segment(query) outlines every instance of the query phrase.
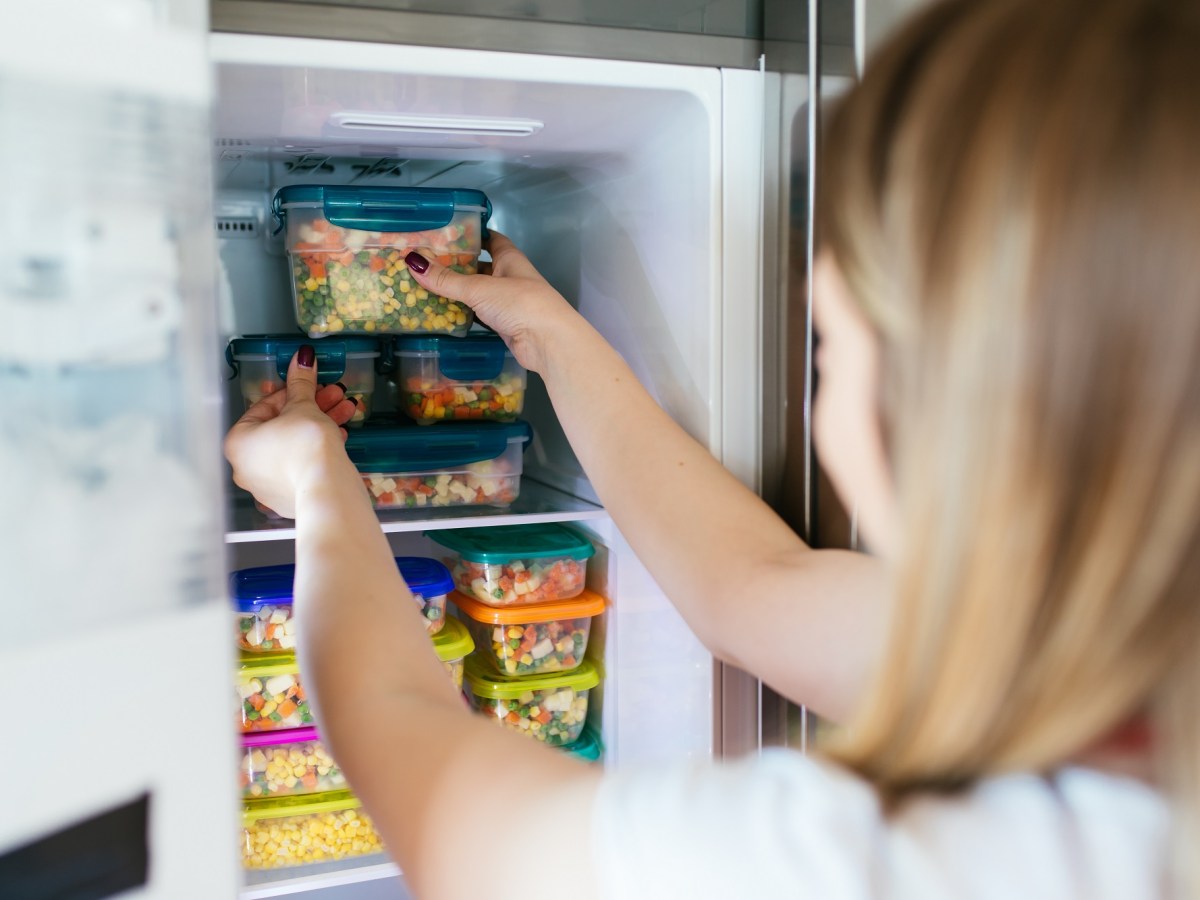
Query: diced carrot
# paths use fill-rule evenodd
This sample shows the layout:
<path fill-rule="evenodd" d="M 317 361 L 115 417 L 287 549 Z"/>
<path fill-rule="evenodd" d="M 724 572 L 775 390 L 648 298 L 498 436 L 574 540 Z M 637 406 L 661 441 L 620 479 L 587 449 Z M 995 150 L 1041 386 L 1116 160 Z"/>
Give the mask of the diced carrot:
<path fill-rule="evenodd" d="M 330 227 L 329 221 L 325 219 L 316 219 L 310 224 L 313 230 L 319 233 L 324 233 L 328 231 Z"/>
<path fill-rule="evenodd" d="M 475 419 L 484 417 L 483 416 L 484 409 L 480 408 L 475 408 L 470 410 L 470 418 Z"/>
<path fill-rule="evenodd" d="M 308 263 L 309 272 L 312 277 L 318 279 L 323 279 L 327 277 L 326 270 L 324 263 L 314 260 Z"/>
<path fill-rule="evenodd" d="M 434 488 L 422 483 L 416 488 L 416 492 L 428 496 L 435 494 L 436 492 Z"/>
<path fill-rule="evenodd" d="M 460 254 L 458 257 L 458 264 L 464 266 L 470 266 L 474 264 L 476 257 L 472 254 Z"/>
<path fill-rule="evenodd" d="M 250 704 L 256 711 L 262 709 L 265 704 L 265 701 L 261 694 L 254 694 L 249 699 Z"/>
<path fill-rule="evenodd" d="M 282 717 L 286 718 L 292 715 L 297 709 L 297 704 L 290 699 L 287 699 L 278 704 L 277 710 Z"/>
<path fill-rule="evenodd" d="M 460 406 L 455 408 L 455 419 L 465 419 L 469 417 L 471 410 L 465 406 Z"/>
<path fill-rule="evenodd" d="M 576 661 L 573 655 L 568 655 L 563 658 L 563 664 L 564 668 L 568 668 L 572 667 L 576 665 Z"/>
<path fill-rule="evenodd" d="M 384 505 L 390 505 L 395 503 L 395 495 L 391 492 L 384 492 L 378 496 L 378 503 Z"/>
<path fill-rule="evenodd" d="M 537 721 L 543 725 L 545 725 L 549 723 L 552 717 L 551 711 L 543 709 L 536 718 Z"/>
<path fill-rule="evenodd" d="M 504 721 L 510 724 L 518 725 L 521 719 L 519 715 L 515 712 L 510 711 L 506 717 Z"/>
<path fill-rule="evenodd" d="M 317 777 L 315 773 L 308 771 L 301 778 L 302 784 L 307 788 L 311 789 L 317 786 Z"/>
<path fill-rule="evenodd" d="M 347 251 L 334 258 L 338 263 L 344 267 L 349 267 L 355 262 L 355 255 L 353 251 Z"/>
<path fill-rule="evenodd" d="M 306 698 L 305 691 L 302 685 L 297 684 L 293 695 L 295 699 L 299 702 L 303 702 Z"/>
<path fill-rule="evenodd" d="M 441 254 L 436 257 L 436 261 L 443 266 L 448 266 L 453 264 L 453 257 L 448 254 Z"/>
<path fill-rule="evenodd" d="M 369 269 L 373 272 L 377 272 L 385 268 L 386 268 L 386 262 L 380 255 L 376 254 L 371 256 L 369 263 Z"/>

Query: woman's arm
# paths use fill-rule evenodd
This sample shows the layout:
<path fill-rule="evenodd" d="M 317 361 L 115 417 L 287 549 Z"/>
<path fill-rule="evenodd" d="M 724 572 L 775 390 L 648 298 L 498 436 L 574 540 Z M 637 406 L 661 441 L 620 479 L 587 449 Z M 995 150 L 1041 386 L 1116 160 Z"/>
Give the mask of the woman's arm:
<path fill-rule="evenodd" d="M 849 713 L 882 647 L 884 580 L 881 564 L 858 553 L 811 550 L 760 498 L 742 485 L 658 406 L 614 349 L 544 281 L 525 257 L 502 235 L 492 235 L 493 276 L 464 276 L 432 263 L 423 274 L 410 264 L 419 281 L 433 291 L 467 303 L 508 341 L 520 363 L 542 375 L 562 427 L 602 502 L 627 540 L 695 632 L 713 654 L 755 674 L 783 694 L 835 719 Z"/>
<path fill-rule="evenodd" d="M 586 832 L 599 774 L 575 760 L 469 713 L 437 657 L 372 509 L 360 477 L 346 455 L 335 424 L 313 403 L 317 374 L 309 356 L 307 368 L 292 361 L 285 400 L 266 398 L 233 427 L 225 444 L 237 483 L 297 523 L 295 602 L 303 676 L 314 703 L 322 735 L 372 817 L 414 894 L 423 898 L 489 896 L 521 877 L 522 897 L 588 896 L 593 879 Z M 543 808 L 572 811 L 571 846 L 530 857 L 526 832 L 500 827 L 480 804 L 491 790 L 501 803 L 513 792 L 533 811 Z M 535 869 L 527 878 L 507 871 L 523 863 Z M 463 861 L 471 846 L 481 850 L 474 864 Z"/>

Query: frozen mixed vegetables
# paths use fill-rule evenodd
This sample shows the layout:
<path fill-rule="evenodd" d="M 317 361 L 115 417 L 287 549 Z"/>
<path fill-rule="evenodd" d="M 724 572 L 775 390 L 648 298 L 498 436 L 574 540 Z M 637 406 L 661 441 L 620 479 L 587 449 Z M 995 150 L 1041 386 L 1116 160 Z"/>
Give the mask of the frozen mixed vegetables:
<path fill-rule="evenodd" d="M 243 747 L 240 771 L 240 782 L 244 797 L 280 796 L 313 793 L 346 788 L 346 777 L 316 737 L 311 738 L 272 745 Z"/>
<path fill-rule="evenodd" d="M 256 610 L 237 613 L 238 621 L 238 645 L 240 649 L 250 652 L 270 652 L 293 651 L 296 645 L 295 628 L 292 605 L 263 603 Z"/>
<path fill-rule="evenodd" d="M 329 809 L 278 817 L 256 817 L 254 809 L 248 807 L 243 816 L 243 836 L 242 861 L 245 868 L 260 869 L 293 866 L 365 855 L 380 852 L 383 848 L 379 837 L 366 813 L 356 804 L 348 808 Z"/>
<path fill-rule="evenodd" d="M 494 459 L 468 464 L 461 472 L 411 476 L 400 474 L 373 473 L 363 475 L 363 480 L 370 494 L 374 506 L 379 509 L 437 507 L 464 505 L 508 506 L 519 494 L 520 475 L 514 474 L 506 459 Z"/>
<path fill-rule="evenodd" d="M 425 425 L 448 419 L 475 419 L 505 421 L 513 421 L 523 408 L 525 385 L 525 377 L 522 369 L 514 373 L 503 372 L 494 380 L 486 381 L 461 382 L 441 377 L 429 378 L 418 375 L 410 376 L 403 385 L 402 396 L 404 411 L 419 424 Z"/>
<path fill-rule="evenodd" d="M 502 564 L 473 562 L 459 557 L 456 561 L 446 560 L 452 566 L 457 588 L 490 605 L 499 606 L 527 603 L 538 603 L 572 598 L 583 592 L 586 575 L 586 560 L 578 560 L 568 557 L 553 557 L 516 560 Z"/>
<path fill-rule="evenodd" d="M 506 726 L 552 746 L 561 746 L 571 743 L 579 737 L 587 717 L 588 690 L 578 691 L 571 687 L 526 691 L 516 698 L 489 698 L 471 694 L 472 703 L 475 708 Z"/>
<path fill-rule="evenodd" d="M 314 723 L 314 719 L 303 688 L 299 680 L 297 671 L 257 676 L 248 674 L 244 671 L 236 686 L 241 702 L 241 731 L 246 732 L 267 731 L 300 727 Z"/>

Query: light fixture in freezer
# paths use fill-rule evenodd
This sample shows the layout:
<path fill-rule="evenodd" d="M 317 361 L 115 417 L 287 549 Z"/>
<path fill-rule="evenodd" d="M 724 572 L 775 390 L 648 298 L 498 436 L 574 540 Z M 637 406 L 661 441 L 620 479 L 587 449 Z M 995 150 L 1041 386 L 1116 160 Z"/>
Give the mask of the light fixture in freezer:
<path fill-rule="evenodd" d="M 528 137 L 544 129 L 544 123 L 535 119 L 513 118 L 497 118 L 366 112 L 341 112 L 330 115 L 330 125 L 337 129 L 349 131 L 373 131 L 468 136 L 509 137 Z"/>

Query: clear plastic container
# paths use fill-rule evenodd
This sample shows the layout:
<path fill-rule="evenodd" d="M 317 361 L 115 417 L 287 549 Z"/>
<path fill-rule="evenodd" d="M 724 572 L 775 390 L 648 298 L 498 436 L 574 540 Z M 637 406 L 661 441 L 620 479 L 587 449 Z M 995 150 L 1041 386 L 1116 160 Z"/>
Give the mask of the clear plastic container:
<path fill-rule="evenodd" d="M 397 408 L 422 426 L 446 420 L 479 420 L 512 421 L 523 411 L 526 383 L 526 373 L 501 339 L 496 335 L 474 334 L 462 338 L 424 337 L 396 337 L 392 349 Z"/>
<path fill-rule="evenodd" d="M 437 560 L 421 557 L 396 557 L 395 561 L 404 580 L 420 608 L 427 632 L 432 635 L 441 631 L 445 623 L 446 596 L 453 588 L 453 580 L 447 568 Z"/>
<path fill-rule="evenodd" d="M 226 360 L 239 379 L 239 384 L 246 408 L 284 387 L 290 360 L 307 339 L 293 335 L 254 335 L 232 340 L 226 350 Z M 345 387 L 347 396 L 355 400 L 358 408 L 347 426 L 357 426 L 370 417 L 376 379 L 376 361 L 380 355 L 379 343 L 374 339 L 365 337 L 346 337 L 316 343 L 317 372 L 321 384 L 341 383 Z"/>
<path fill-rule="evenodd" d="M 281 731 L 241 735 L 240 783 L 244 798 L 252 798 L 299 795 L 346 789 L 345 776 L 320 741 L 315 726 Z"/>
<path fill-rule="evenodd" d="M 578 596 L 585 588 L 587 560 L 596 552 L 590 541 L 569 528 L 553 523 L 427 532 L 427 536 L 454 553 L 446 562 L 452 569 L 457 589 L 490 606 L 503 606 L 557 601 Z"/>
<path fill-rule="evenodd" d="M 434 650 L 445 667 L 456 687 L 460 689 L 463 687 L 465 658 L 474 650 L 475 645 L 467 628 L 462 622 L 452 618 L 448 618 L 442 631 L 433 637 Z"/>
<path fill-rule="evenodd" d="M 357 798 L 347 790 L 320 794 L 245 801 L 243 811 L 242 863 L 246 869 L 264 869 L 296 866 L 379 853 L 384 850 L 379 836 Z"/>
<path fill-rule="evenodd" d="M 477 271 L 482 237 L 491 211 L 490 202 L 481 191 L 407 187 L 371 187 L 292 185 L 280 189 L 274 199 L 274 213 L 285 228 L 297 322 L 312 338 L 342 332 L 465 335 L 474 317 L 468 306 L 428 292 L 412 279 L 404 258 L 412 249 L 458 272 L 473 274 Z"/>
<path fill-rule="evenodd" d="M 508 727 L 551 746 L 564 746 L 576 741 L 582 732 L 587 718 L 589 691 L 600 683 L 599 673 L 590 661 L 585 661 L 573 671 L 522 677 L 499 676 L 491 672 L 473 656 L 466 664 L 467 695 L 473 708 Z"/>
<path fill-rule="evenodd" d="M 585 726 L 577 740 L 569 745 L 564 746 L 563 750 L 581 761 L 594 763 L 600 761 L 603 755 L 603 745 L 599 737 L 592 728 Z"/>
<path fill-rule="evenodd" d="M 293 616 L 294 565 L 278 565 L 237 570 L 230 575 L 230 592 L 236 612 L 238 648 L 244 653 L 291 653 L 296 647 L 295 622 Z"/>
<path fill-rule="evenodd" d="M 519 496 L 523 449 L 532 438 L 532 431 L 526 422 L 506 423 L 450 423 L 436 429 L 410 427 L 365 427 L 350 435 L 345 448 L 361 474 L 375 508 L 392 509 L 486 505 L 506 508 Z"/>
<path fill-rule="evenodd" d="M 475 657 L 485 658 L 497 674 L 520 676 L 571 670 L 583 663 L 593 618 L 603 612 L 606 602 L 598 595 L 586 590 L 576 598 L 552 603 L 498 608 L 489 606 L 459 592 L 450 593 L 449 598 L 462 614 L 476 644 Z"/>
<path fill-rule="evenodd" d="M 293 654 L 275 656 L 246 657 L 241 660 L 236 677 L 236 690 L 241 701 L 240 716 L 240 730 L 244 733 L 292 729 L 314 724 L 313 715 L 299 677 L 299 666 Z"/>

